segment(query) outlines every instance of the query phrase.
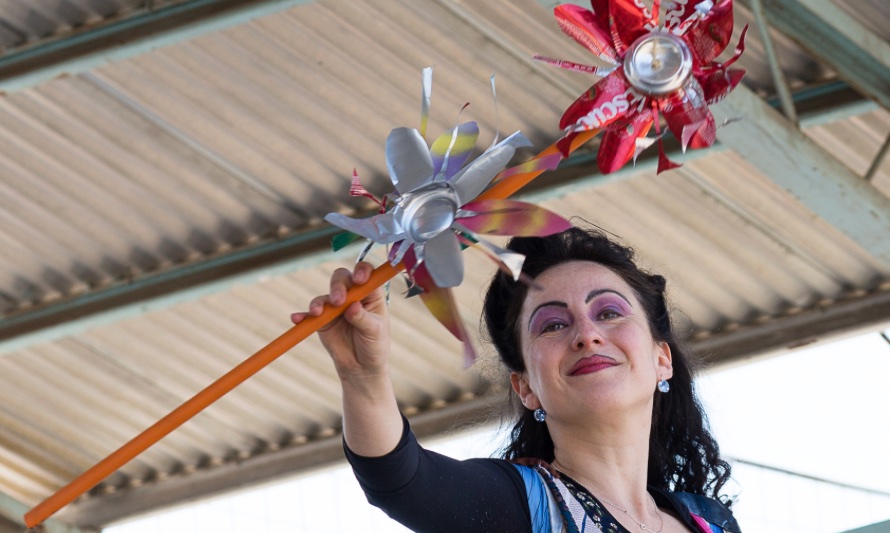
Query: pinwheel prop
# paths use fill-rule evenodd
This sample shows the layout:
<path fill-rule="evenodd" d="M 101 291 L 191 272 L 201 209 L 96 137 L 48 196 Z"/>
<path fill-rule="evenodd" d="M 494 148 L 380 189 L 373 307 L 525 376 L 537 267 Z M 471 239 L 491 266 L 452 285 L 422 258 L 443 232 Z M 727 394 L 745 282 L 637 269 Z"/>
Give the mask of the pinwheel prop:
<path fill-rule="evenodd" d="M 411 265 L 415 282 L 430 293 L 424 301 L 439 321 L 462 340 L 467 338 L 460 321 L 455 319 L 455 307 L 450 291 L 439 289 L 429 272 L 440 272 L 435 266 L 430 270 L 420 267 L 438 264 L 440 258 L 435 244 L 431 249 L 427 243 L 443 231 L 456 232 L 457 239 L 464 244 L 474 244 L 474 233 L 497 233 L 516 234 L 535 233 L 535 226 L 557 232 L 561 223 L 541 209 L 505 200 L 546 170 L 554 168 L 564 156 L 554 143 L 527 162 L 495 175 L 518 147 L 527 144 L 520 135 L 511 136 L 489 149 L 463 171 L 451 172 L 466 160 L 463 143 L 473 126 L 462 125 L 453 130 L 444 153 L 449 159 L 447 166 L 443 158 L 441 166 L 433 163 L 434 172 L 431 179 L 426 165 L 416 177 L 408 161 L 426 161 L 425 150 L 414 134 L 403 130 L 393 136 L 393 152 L 387 152 L 388 163 L 395 166 L 396 201 L 390 217 L 372 218 L 360 226 L 382 222 L 381 241 L 393 239 L 395 255 L 405 246 L 403 264 L 386 262 L 377 267 L 365 284 L 350 288 L 344 303 L 336 307 L 326 306 L 321 315 L 308 317 L 288 330 L 30 510 L 23 516 L 26 526 L 35 527 L 99 483 L 141 453 L 339 316 L 353 303 L 359 301 L 397 275 L 405 264 Z M 424 72 L 424 101 L 421 128 L 424 132 L 428 113 L 430 73 Z M 572 152 L 597 134 L 598 130 L 589 130 L 578 135 L 569 148 Z M 429 157 L 438 161 L 439 146 L 434 142 Z M 514 258 L 501 255 L 500 263 L 510 264 L 515 272 Z M 451 203 L 461 207 L 452 215 L 442 215 L 439 210 L 454 211 Z M 398 240 L 382 235 L 390 235 L 385 224 L 392 224 L 392 236 L 399 235 Z M 403 160 L 398 154 L 403 148 L 410 155 Z M 357 193 L 365 192 L 355 182 L 352 189 Z M 456 261 L 450 257 L 443 260 L 453 267 Z M 418 244 L 424 244 L 422 255 L 417 254 Z M 454 274 L 446 274 L 445 280 L 454 280 Z M 465 341 L 469 357 L 472 349 Z M 401 216 L 400 211 L 416 212 Z M 460 183 L 458 196 L 454 183 Z M 451 189 L 444 195 L 440 189 Z M 489 182 L 490 187 L 479 193 Z M 427 188 L 438 193 L 426 193 Z M 536 216 L 544 217 L 534 222 Z"/>
<path fill-rule="evenodd" d="M 660 0 L 655 0 L 651 9 L 646 8 L 637 0 L 591 0 L 592 10 L 570 4 L 558 5 L 554 11 L 560 28 L 608 65 L 599 67 L 536 56 L 538 60 L 562 68 L 604 76 L 570 106 L 561 118 L 560 125 L 567 135 L 557 144 L 566 155 L 573 138 L 581 131 L 601 128 L 604 132 L 597 156 L 598 167 L 604 174 L 616 171 L 657 140 L 659 147 L 658 173 L 679 166 L 665 155 L 658 116 L 663 115 L 669 129 L 681 143 L 682 149 L 710 147 L 716 139 L 716 124 L 708 106 L 724 98 L 742 79 L 745 70 L 730 67 L 744 51 L 745 27 L 732 57 L 722 64 L 714 61 L 726 48 L 733 33 L 733 0 L 670 0 L 666 5 L 664 25 L 659 25 Z M 653 124 L 657 138 L 646 138 Z"/>
<path fill-rule="evenodd" d="M 473 161 L 465 166 L 477 141 L 479 129 L 475 122 L 466 122 L 441 135 L 429 147 L 420 130 L 403 127 L 392 130 L 386 142 L 387 167 L 396 192 L 390 196 L 392 209 L 366 219 L 356 219 L 337 213 L 329 213 L 324 220 L 368 239 L 370 244 L 392 244 L 387 258 L 393 266 L 405 261 L 411 286 L 419 288 L 420 297 L 436 318 L 463 343 L 466 363 L 471 364 L 475 358 L 475 351 L 462 324 L 450 289 L 462 283 L 464 273 L 461 246 L 477 245 L 504 270 L 519 279 L 524 258 L 483 239 L 479 234 L 534 236 L 544 236 L 566 230 L 572 225 L 560 216 L 533 204 L 503 199 L 475 200 L 510 161 L 517 148 L 532 145 L 519 131 L 499 142 L 496 137 L 492 145 Z M 431 81 L 430 70 L 424 70 L 422 128 L 428 121 Z M 560 157 L 538 158 L 539 168 L 546 170 L 554 168 Z M 370 196 L 354 175 L 352 195 Z M 379 205 L 386 206 L 386 200 L 375 200 Z"/>
<path fill-rule="evenodd" d="M 567 222 L 544 209 L 506 199 L 543 172 L 555 168 L 560 160 L 604 130 L 605 134 L 597 158 L 602 171 L 613 172 L 654 141 L 645 138 L 654 123 L 660 147 L 659 172 L 676 166 L 664 154 L 659 131 L 659 115 L 663 113 L 669 128 L 685 147 L 708 147 L 714 142 L 716 126 L 707 106 L 727 95 L 739 82 L 744 71 L 728 68 L 743 51 L 744 30 L 734 56 L 722 64 L 713 61 L 727 47 L 732 31 L 732 0 L 690 2 L 678 0 L 668 2 L 665 27 L 658 27 L 659 0 L 655 0 L 651 13 L 630 0 L 591 0 L 592 11 L 568 4 L 555 8 L 561 28 L 610 66 L 600 68 L 544 58 L 538 58 L 564 68 L 605 76 L 568 108 L 559 124 L 567 134 L 524 164 L 500 172 L 518 148 L 529 144 L 518 132 L 491 146 L 465 167 L 479 134 L 475 123 L 460 124 L 427 147 L 425 136 L 429 110 L 431 71 L 424 71 L 424 96 L 420 130 L 397 128 L 390 135 L 386 145 L 387 164 L 395 190 L 388 211 L 380 200 L 382 212 L 363 221 L 331 213 L 328 220 L 375 243 L 390 245 L 387 261 L 375 269 L 367 283 L 350 289 L 343 305 L 325 308 L 320 316 L 308 316 L 26 513 L 23 520 L 28 528 L 38 525 L 344 312 L 349 305 L 362 299 L 407 267 L 409 279 L 435 317 L 463 342 L 468 363 L 474 352 L 458 316 L 451 291 L 463 279 L 463 264 L 459 254 L 461 246 L 479 247 L 515 277 L 520 275 L 522 259 L 481 238 L 478 234 L 545 235 L 567 228 Z M 351 190 L 356 194 L 369 195 L 356 179 Z"/>

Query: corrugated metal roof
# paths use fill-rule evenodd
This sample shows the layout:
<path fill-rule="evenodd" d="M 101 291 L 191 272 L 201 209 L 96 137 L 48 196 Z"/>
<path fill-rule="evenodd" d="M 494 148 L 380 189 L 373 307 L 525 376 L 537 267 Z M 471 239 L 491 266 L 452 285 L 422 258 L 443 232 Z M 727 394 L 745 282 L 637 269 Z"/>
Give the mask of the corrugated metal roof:
<path fill-rule="evenodd" d="M 552 69 L 529 59 L 535 53 L 585 62 L 584 52 L 561 33 L 545 10 L 531 0 L 500 2 L 316 2 L 0 97 L 0 310 L 7 320 L 135 282 L 323 227 L 322 216 L 331 211 L 362 213 L 370 204 L 347 196 L 353 166 L 373 193 L 389 192 L 382 145 L 391 127 L 418 124 L 421 67 L 435 65 L 431 134 L 450 128 L 464 102 L 473 102 L 462 118 L 479 120 L 485 145 L 496 131 L 522 130 L 539 147 L 557 138 L 560 112 L 593 81 L 586 76 Z M 182 296 L 180 303 L 17 345 L 0 358 L 0 491 L 30 505 L 41 500 L 284 331 L 290 314 L 324 288 L 331 271 L 352 261 L 356 250 L 347 250 L 331 261 L 295 263 L 289 273 L 274 272 L 258 280 Z M 574 187 L 534 193 L 552 210 L 593 222 L 635 246 L 646 265 L 670 278 L 670 295 L 696 340 L 754 326 L 861 297 L 890 292 L 890 270 L 732 151 L 716 149 L 689 159 L 683 168 L 655 177 L 649 163 L 607 179 L 581 167 L 563 171 L 585 176 Z M 100 496 L 146 486 L 333 438 L 339 433 L 339 389 L 334 371 L 314 338 L 271 365 L 125 467 L 95 491 Z M 495 365 L 487 356 L 476 370 L 462 371 L 458 345 L 415 300 L 402 301 L 400 282 L 393 283 L 393 374 L 400 405 L 410 415 L 484 397 L 497 387 Z M 807 135 L 861 176 L 890 132 L 890 112 L 878 110 L 807 129 Z M 833 79 L 832 72 L 779 34 L 778 49 L 793 88 Z M 466 283 L 456 291 L 467 324 L 477 324 L 481 290 L 494 267 L 469 249 Z M 751 31 L 743 64 L 750 71 L 745 83 L 766 95 L 774 92 L 757 34 Z M 51 2 L 28 2 L 27 9 L 42 13 L 58 29 L 66 16 Z M 870 28 L 885 32 L 890 15 L 880 2 L 868 4 Z M 879 191 L 890 194 L 890 164 L 884 162 L 872 182 Z M 22 20 L 26 3 L 6 1 L 3 20 Z M 488 77 L 497 74 L 498 104 L 492 105 Z M 751 15 L 738 5 L 736 34 Z M 119 14 L 138 3 L 110 2 Z"/>
<path fill-rule="evenodd" d="M 62 2 L 55 0 L 1 0 L 0 5 L 0 56 L 94 29 L 102 26 L 178 4 L 186 3 L 190 0 L 70 0 Z"/>

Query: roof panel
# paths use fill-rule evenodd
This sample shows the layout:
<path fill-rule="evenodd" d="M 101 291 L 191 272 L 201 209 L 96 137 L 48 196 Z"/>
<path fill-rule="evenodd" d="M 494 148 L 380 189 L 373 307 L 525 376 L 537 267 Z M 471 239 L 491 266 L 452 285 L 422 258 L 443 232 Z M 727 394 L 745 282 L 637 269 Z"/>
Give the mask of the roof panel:
<path fill-rule="evenodd" d="M 382 149 L 391 127 L 419 124 L 420 68 L 436 64 L 430 136 L 452 127 L 467 101 L 461 120 L 477 120 L 481 128 L 480 149 L 495 133 L 522 130 L 538 147 L 553 141 L 562 109 L 594 81 L 587 75 L 553 69 L 530 59 L 534 53 L 585 62 L 589 55 L 559 31 L 553 19 L 533 0 L 493 2 L 332 1 L 305 5 L 0 97 L 0 249 L 0 308 L 7 319 L 110 289 L 124 292 L 150 275 L 177 277 L 211 259 L 223 270 L 228 258 L 271 273 L 197 289 L 184 282 L 175 304 L 151 305 L 150 313 L 110 312 L 92 325 L 73 326 L 66 335 L 18 348 L 0 357 L 0 447 L 0 491 L 34 504 L 288 329 L 288 315 L 326 287 L 330 272 L 355 260 L 355 246 L 325 262 L 299 248 L 290 268 L 249 258 L 252 250 L 322 226 L 326 212 L 365 213 L 374 210 L 368 201 L 347 196 L 352 168 L 375 195 L 391 191 Z M 683 169 L 656 176 L 645 153 L 638 167 L 608 178 L 599 176 L 590 162 L 555 172 L 554 184 L 575 179 L 559 192 L 537 191 L 546 207 L 596 223 L 636 247 L 644 264 L 668 277 L 671 301 L 685 312 L 684 326 L 704 337 L 779 322 L 788 317 L 890 290 L 888 269 L 811 212 L 739 156 L 721 148 L 686 155 Z M 334 441 L 340 425 L 340 398 L 335 371 L 314 337 L 286 354 L 132 462 L 95 491 L 99 495 L 168 486 L 168 482 Z M 503 384 L 491 348 L 479 343 L 484 358 L 471 370 L 463 371 L 460 346 L 415 299 L 403 300 L 404 282 L 392 283 L 393 342 L 392 370 L 400 407 L 413 416 L 429 415 L 484 398 Z M 880 110 L 805 130 L 814 140 L 862 175 L 890 131 L 890 113 Z M 476 336 L 482 293 L 495 265 L 472 248 L 464 253 L 467 282 L 455 290 L 462 317 Z M 832 74 L 779 34 L 779 55 L 795 87 L 830 78 Z M 756 34 L 751 32 L 744 62 L 749 86 L 771 95 L 773 86 Z M 879 191 L 890 192 L 890 169 L 885 161 L 873 181 Z M 488 78 L 497 75 L 497 106 L 492 103 Z M 737 7 L 737 34 L 750 14 Z M 53 8 L 52 1 L 33 2 L 34 10 Z"/>

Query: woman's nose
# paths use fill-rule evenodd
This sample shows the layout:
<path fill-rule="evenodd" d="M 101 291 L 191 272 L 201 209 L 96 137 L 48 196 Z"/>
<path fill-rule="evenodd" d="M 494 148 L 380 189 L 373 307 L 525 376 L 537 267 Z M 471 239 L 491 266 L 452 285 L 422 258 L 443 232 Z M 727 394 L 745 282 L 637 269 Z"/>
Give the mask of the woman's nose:
<path fill-rule="evenodd" d="M 573 340 L 573 347 L 579 350 L 591 346 L 603 344 L 603 337 L 599 328 L 591 321 L 585 320 L 579 323 L 577 329 L 575 338 Z"/>

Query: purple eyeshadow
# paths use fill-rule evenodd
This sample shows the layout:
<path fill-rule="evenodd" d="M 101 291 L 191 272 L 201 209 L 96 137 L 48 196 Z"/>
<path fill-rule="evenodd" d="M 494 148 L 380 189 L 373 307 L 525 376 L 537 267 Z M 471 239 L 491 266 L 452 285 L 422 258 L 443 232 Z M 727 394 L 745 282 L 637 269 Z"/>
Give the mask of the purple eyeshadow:
<path fill-rule="evenodd" d="M 628 302 L 616 294 L 606 293 L 593 301 L 591 307 L 591 312 L 594 317 L 598 315 L 603 311 L 607 309 L 612 309 L 623 316 L 628 316 L 632 313 L 632 309 Z"/>
<path fill-rule="evenodd" d="M 546 326 L 554 322 L 561 322 L 565 323 L 567 320 L 567 309 L 553 306 L 540 309 L 534 316 L 530 325 L 530 330 L 536 334 L 540 333 Z"/>

